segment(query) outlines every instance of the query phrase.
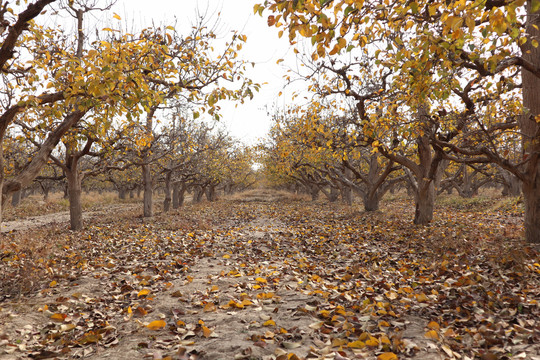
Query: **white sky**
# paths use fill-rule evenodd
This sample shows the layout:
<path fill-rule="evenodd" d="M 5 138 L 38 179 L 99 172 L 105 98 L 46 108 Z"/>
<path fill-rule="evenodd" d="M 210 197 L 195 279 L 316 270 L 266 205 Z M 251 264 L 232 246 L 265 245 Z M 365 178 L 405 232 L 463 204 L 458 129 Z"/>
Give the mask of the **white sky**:
<path fill-rule="evenodd" d="M 264 1 L 250 0 L 118 0 L 112 10 L 117 13 L 125 20 L 141 27 L 150 26 L 153 21 L 156 25 L 173 24 L 176 16 L 177 28 L 180 32 L 183 26 L 189 26 L 195 22 L 197 8 L 202 12 L 208 9 L 209 14 L 220 13 L 221 33 L 225 35 L 236 29 L 249 37 L 240 54 L 241 58 L 256 63 L 255 69 L 250 66 L 248 76 L 258 83 L 269 83 L 262 87 L 260 92 L 255 94 L 254 99 L 246 102 L 235 107 L 234 103 L 221 102 L 223 119 L 230 134 L 249 144 L 253 144 L 260 138 L 265 136 L 270 127 L 270 117 L 266 111 L 271 111 L 274 103 L 281 107 L 291 98 L 293 89 L 289 87 L 284 91 L 285 81 L 282 76 L 287 72 L 285 66 L 295 67 L 295 57 L 286 35 L 279 39 L 276 28 L 269 28 L 266 23 L 266 16 L 253 15 L 253 5 Z M 284 62 L 279 65 L 275 63 L 281 58 L 286 58 Z M 284 95 L 278 97 L 279 91 L 283 91 Z M 111 17 L 113 13 L 109 13 L 106 17 Z"/>

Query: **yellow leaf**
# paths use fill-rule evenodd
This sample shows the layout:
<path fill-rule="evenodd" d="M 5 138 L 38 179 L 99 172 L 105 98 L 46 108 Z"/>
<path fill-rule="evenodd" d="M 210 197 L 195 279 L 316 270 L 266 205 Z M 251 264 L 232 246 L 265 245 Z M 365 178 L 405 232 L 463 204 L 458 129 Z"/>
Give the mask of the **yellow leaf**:
<path fill-rule="evenodd" d="M 139 297 L 148 295 L 150 292 L 150 290 L 148 289 L 144 289 L 140 291 L 137 296 Z"/>
<path fill-rule="evenodd" d="M 263 326 L 276 326 L 276 324 L 274 320 L 270 319 L 263 323 Z"/>
<path fill-rule="evenodd" d="M 204 337 L 208 338 L 211 335 L 212 331 L 212 330 L 205 326 L 202 326 L 203 332 Z"/>
<path fill-rule="evenodd" d="M 210 302 L 211 303 L 207 303 L 204 307 L 204 312 L 211 312 L 216 311 L 216 307 L 215 304 Z"/>
<path fill-rule="evenodd" d="M 332 341 L 332 347 L 340 347 L 347 344 L 347 340 L 343 339 L 334 338 Z"/>
<path fill-rule="evenodd" d="M 425 294 L 423 293 L 416 295 L 417 301 L 423 303 L 423 302 L 427 302 L 429 300 Z"/>
<path fill-rule="evenodd" d="M 368 347 L 369 346 L 375 347 L 379 345 L 379 341 L 375 338 L 371 336 L 370 337 L 365 343 Z"/>
<path fill-rule="evenodd" d="M 67 316 L 66 314 L 56 313 L 52 315 L 49 317 L 53 320 L 60 321 L 64 321 L 64 320 Z"/>
<path fill-rule="evenodd" d="M 434 321 L 432 321 L 426 326 L 430 329 L 435 330 L 440 330 L 440 327 L 438 323 Z"/>
<path fill-rule="evenodd" d="M 118 19 L 116 20 L 121 20 L 121 18 L 118 14 L 114 13 L 113 18 Z"/>
<path fill-rule="evenodd" d="M 57 284 L 57 282 L 53 280 L 53 281 L 50 282 L 49 287 L 55 287 Z"/>
<path fill-rule="evenodd" d="M 397 355 L 392 352 L 387 352 L 380 354 L 377 358 L 377 360 L 398 360 L 398 359 Z"/>
<path fill-rule="evenodd" d="M 222 257 L 225 259 L 230 259 L 230 255 L 227 254 Z"/>
<path fill-rule="evenodd" d="M 347 347 L 352 348 L 354 348 L 361 349 L 365 347 L 365 343 L 359 340 L 353 342 L 351 342 L 347 344 Z"/>
<path fill-rule="evenodd" d="M 382 335 L 379 340 L 382 344 L 386 344 L 391 345 L 392 343 L 390 339 L 385 335 Z"/>
<path fill-rule="evenodd" d="M 148 324 L 146 327 L 151 330 L 158 330 L 165 327 L 166 326 L 166 322 L 163 320 L 157 320 Z"/>
<path fill-rule="evenodd" d="M 258 283 L 267 284 L 267 280 L 263 278 L 259 277 L 258 277 L 255 279 Z"/>
<path fill-rule="evenodd" d="M 430 330 L 425 333 L 425 337 L 429 339 L 437 340 L 440 338 L 435 330 Z"/>
<path fill-rule="evenodd" d="M 213 292 L 217 292 L 219 289 L 220 288 L 216 285 L 213 285 L 210 291 Z"/>
<path fill-rule="evenodd" d="M 248 299 L 244 299 L 241 304 L 241 305 L 245 306 L 249 306 L 254 304 Z"/>

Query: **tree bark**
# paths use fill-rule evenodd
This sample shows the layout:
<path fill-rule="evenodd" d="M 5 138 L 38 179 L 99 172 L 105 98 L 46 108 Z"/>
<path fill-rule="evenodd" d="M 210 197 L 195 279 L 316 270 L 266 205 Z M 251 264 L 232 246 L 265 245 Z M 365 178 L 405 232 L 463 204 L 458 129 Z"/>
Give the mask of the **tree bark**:
<path fill-rule="evenodd" d="M 369 212 L 371 211 L 375 211 L 379 210 L 379 197 L 377 193 L 378 192 L 370 192 L 363 196 L 363 202 L 365 211 Z"/>
<path fill-rule="evenodd" d="M 21 190 L 18 190 L 12 194 L 12 206 L 15 207 L 19 205 L 21 200 Z"/>
<path fill-rule="evenodd" d="M 171 206 L 172 199 L 171 192 L 171 178 L 172 174 L 171 172 L 167 172 L 165 179 L 165 197 L 164 199 L 163 210 L 165 213 L 169 211 Z"/>
<path fill-rule="evenodd" d="M 353 194 L 352 190 L 350 186 L 342 185 L 342 186 L 340 190 L 341 194 L 342 202 L 349 206 L 352 206 L 352 200 Z"/>
<path fill-rule="evenodd" d="M 79 173 L 77 164 L 72 164 L 72 167 L 66 172 L 66 176 L 68 187 L 69 202 L 70 218 L 70 229 L 74 231 L 80 230 L 83 228 L 82 205 L 81 201 L 82 187 L 82 179 Z"/>
<path fill-rule="evenodd" d="M 126 198 L 126 189 L 122 187 L 121 186 L 118 190 L 118 196 L 120 200 L 125 200 Z"/>
<path fill-rule="evenodd" d="M 176 209 L 183 206 L 184 201 L 185 197 L 185 193 L 187 189 L 187 185 L 184 183 L 175 183 L 173 186 L 173 208 Z"/>
<path fill-rule="evenodd" d="M 216 186 L 212 185 L 209 185 L 206 190 L 206 197 L 208 201 L 213 202 L 217 200 L 216 190 Z"/>
<path fill-rule="evenodd" d="M 151 165 L 142 165 L 143 191 L 144 189 L 143 198 L 143 217 L 153 217 L 153 188 L 151 170 Z"/>
<path fill-rule="evenodd" d="M 418 189 L 415 193 L 415 213 L 414 224 L 426 224 L 432 221 L 433 217 L 434 204 L 435 198 L 435 187 L 433 181 L 420 180 L 418 184 Z"/>
<path fill-rule="evenodd" d="M 200 203 L 204 194 L 205 190 L 205 187 L 199 186 L 195 186 L 193 189 L 193 196 L 192 203 L 195 204 Z"/>
<path fill-rule="evenodd" d="M 330 190 L 328 197 L 329 202 L 333 203 L 337 201 L 339 197 L 339 188 L 331 185 Z"/>
<path fill-rule="evenodd" d="M 319 199 L 320 189 L 315 185 L 311 185 L 309 190 L 310 192 L 311 198 L 313 202 L 317 201 Z"/>
<path fill-rule="evenodd" d="M 518 177 L 511 173 L 506 170 L 501 170 L 502 174 L 503 181 L 503 185 L 502 196 L 518 196 L 521 194 L 522 188 L 521 190 L 522 185 Z"/>
<path fill-rule="evenodd" d="M 527 164 L 525 180 L 523 183 L 523 189 L 525 208 L 525 219 L 524 224 L 526 241 L 530 243 L 540 244 L 540 168 L 539 164 L 540 150 L 540 127 L 538 121 L 540 114 L 540 79 L 530 72 L 522 68 L 523 102 L 525 112 L 519 121 L 523 136 L 522 140 L 524 152 L 524 156 L 529 160 Z M 532 46 L 531 39 L 540 40 L 540 10 L 532 13 L 533 0 L 527 1 L 527 13 L 528 13 L 526 34 L 529 33 L 529 38 L 522 48 L 522 57 L 527 61 L 531 62 L 536 68 L 540 68 L 540 47 L 536 47 Z"/>

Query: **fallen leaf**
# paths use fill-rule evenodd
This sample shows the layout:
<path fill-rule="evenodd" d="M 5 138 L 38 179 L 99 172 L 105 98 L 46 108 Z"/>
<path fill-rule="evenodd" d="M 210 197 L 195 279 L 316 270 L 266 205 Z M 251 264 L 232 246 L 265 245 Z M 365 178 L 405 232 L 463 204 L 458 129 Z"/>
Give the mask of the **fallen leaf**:
<path fill-rule="evenodd" d="M 392 352 L 387 352 L 380 354 L 377 358 L 377 360 L 398 360 L 398 358 L 396 354 Z"/>
<path fill-rule="evenodd" d="M 139 297 L 148 295 L 150 292 L 150 290 L 148 289 L 143 289 L 136 295 Z"/>
<path fill-rule="evenodd" d="M 166 322 L 163 320 L 155 320 L 148 324 L 146 327 L 151 330 L 158 330 L 165 327 L 166 326 Z"/>

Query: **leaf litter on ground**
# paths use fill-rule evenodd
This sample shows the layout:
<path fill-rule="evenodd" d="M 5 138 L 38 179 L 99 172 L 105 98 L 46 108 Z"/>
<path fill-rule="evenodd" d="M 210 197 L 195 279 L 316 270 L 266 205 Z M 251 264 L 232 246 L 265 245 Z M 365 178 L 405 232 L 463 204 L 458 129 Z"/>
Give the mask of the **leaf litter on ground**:
<path fill-rule="evenodd" d="M 439 208 L 434 223 L 423 227 L 410 224 L 411 204 L 405 201 L 383 205 L 382 212 L 364 213 L 344 206 L 294 201 L 225 201 L 192 206 L 144 222 L 130 211 L 100 217 L 79 234 L 65 231 L 58 225 L 4 235 L 1 245 L 0 358 L 33 358 L 262 359 L 540 359 L 540 262 L 537 251 L 520 242 L 521 226 L 502 214 L 494 214 L 487 222 L 485 214 L 475 211 L 449 211 Z"/>

